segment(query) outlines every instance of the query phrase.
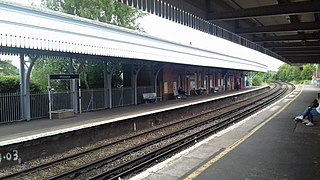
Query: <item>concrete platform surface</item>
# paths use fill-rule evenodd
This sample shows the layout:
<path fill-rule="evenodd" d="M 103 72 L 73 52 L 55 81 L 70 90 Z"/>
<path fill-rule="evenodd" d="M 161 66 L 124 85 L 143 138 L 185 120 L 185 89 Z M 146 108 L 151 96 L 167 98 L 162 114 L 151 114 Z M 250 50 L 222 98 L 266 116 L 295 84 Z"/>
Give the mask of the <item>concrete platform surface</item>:
<path fill-rule="evenodd" d="M 214 179 L 221 180 L 268 180 L 272 179 L 281 180 L 313 180 L 320 179 L 320 117 L 315 118 L 315 126 L 308 127 L 301 123 L 297 123 L 291 118 L 304 110 L 317 95 L 320 89 L 312 86 L 299 86 L 296 91 L 274 104 L 241 122 L 199 143 L 195 146 L 188 149 L 132 178 L 133 179 L 161 180 L 188 179 L 210 180 Z"/>
<path fill-rule="evenodd" d="M 80 115 L 76 115 L 75 117 L 60 119 L 40 119 L 28 121 L 16 122 L 0 124 L 0 147 L 5 145 L 17 143 L 54 135 L 91 127 L 99 126 L 100 125 L 142 116 L 159 112 L 163 112 L 172 109 L 184 107 L 193 104 L 198 104 L 229 96 L 248 92 L 263 88 L 264 87 L 248 87 L 237 91 L 230 91 L 221 93 L 189 97 L 185 99 L 163 101 L 163 102 L 152 103 L 121 107 L 91 112 L 84 113 Z"/>

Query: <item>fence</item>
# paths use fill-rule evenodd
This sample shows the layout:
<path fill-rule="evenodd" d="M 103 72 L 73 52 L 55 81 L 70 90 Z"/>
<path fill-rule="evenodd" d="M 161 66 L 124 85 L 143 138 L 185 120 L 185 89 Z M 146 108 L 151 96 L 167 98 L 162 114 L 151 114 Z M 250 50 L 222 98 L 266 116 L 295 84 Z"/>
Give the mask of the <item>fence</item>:
<path fill-rule="evenodd" d="M 20 104 L 20 94 L 18 93 L 3 93 L 5 94 L 0 94 L 0 122 L 10 122 L 16 120 L 20 120 L 21 115 Z"/>
<path fill-rule="evenodd" d="M 17 121 L 21 120 L 21 116 L 20 101 L 21 103 L 20 93 L 0 93 L 0 123 L 5 123 L 10 122 Z M 93 89 L 89 90 L 82 90 L 81 97 L 82 102 L 81 106 L 83 112 L 93 111 L 96 110 L 110 108 L 108 104 L 109 100 L 107 97 L 105 104 L 105 101 L 104 89 Z M 48 108 L 49 104 L 48 93 L 31 93 L 30 96 L 30 103 L 31 119 L 44 118 L 48 117 Z M 130 86 L 125 88 L 116 88 L 112 89 L 112 107 L 118 107 L 132 105 L 133 103 L 133 90 Z M 56 92 L 52 93 L 52 110 L 65 109 L 72 109 L 72 92 Z M 143 103 L 142 97 L 142 93 L 147 92 L 154 92 L 154 86 L 147 86 L 145 87 L 138 87 L 137 93 L 138 95 L 138 104 Z"/>

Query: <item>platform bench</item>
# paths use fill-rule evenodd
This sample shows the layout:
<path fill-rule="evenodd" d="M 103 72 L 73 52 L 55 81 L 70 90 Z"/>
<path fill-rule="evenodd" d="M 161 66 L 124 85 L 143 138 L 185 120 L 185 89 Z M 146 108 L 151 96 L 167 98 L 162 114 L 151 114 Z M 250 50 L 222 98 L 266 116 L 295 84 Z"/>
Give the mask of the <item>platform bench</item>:
<path fill-rule="evenodd" d="M 73 117 L 75 116 L 74 111 L 73 109 L 59 109 L 61 110 L 56 110 L 51 112 L 52 114 L 52 119 L 61 119 L 66 118 Z"/>
<path fill-rule="evenodd" d="M 174 90 L 174 96 L 177 100 L 178 99 L 186 98 L 185 94 L 178 94 L 180 93 L 176 90 Z"/>
<path fill-rule="evenodd" d="M 152 102 L 157 102 L 158 99 L 161 100 L 161 97 L 157 97 L 156 94 L 157 93 L 143 93 L 143 99 L 145 103 Z"/>

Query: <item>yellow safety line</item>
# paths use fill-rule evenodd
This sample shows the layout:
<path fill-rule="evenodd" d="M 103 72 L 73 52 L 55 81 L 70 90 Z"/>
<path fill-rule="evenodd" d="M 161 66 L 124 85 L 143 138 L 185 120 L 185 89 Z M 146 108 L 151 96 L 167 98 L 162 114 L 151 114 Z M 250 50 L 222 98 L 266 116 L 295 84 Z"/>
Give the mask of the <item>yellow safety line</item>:
<path fill-rule="evenodd" d="M 223 151 L 212 159 L 210 160 L 185 178 L 185 180 L 190 180 L 194 179 L 203 172 L 209 167 L 211 166 L 239 145 L 251 136 L 258 130 L 267 123 L 281 112 L 299 96 L 302 92 L 304 88 L 304 86 L 302 86 L 302 89 L 301 89 L 299 94 L 291 101 L 280 109 L 281 110 L 277 112 L 270 117 L 265 121 L 256 127 L 252 130 L 246 135 L 228 147 Z"/>

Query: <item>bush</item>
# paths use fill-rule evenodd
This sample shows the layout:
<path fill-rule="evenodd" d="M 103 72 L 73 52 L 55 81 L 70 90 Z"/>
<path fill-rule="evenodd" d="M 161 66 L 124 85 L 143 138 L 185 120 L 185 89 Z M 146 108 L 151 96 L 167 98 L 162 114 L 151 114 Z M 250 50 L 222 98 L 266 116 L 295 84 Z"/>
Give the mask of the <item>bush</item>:
<path fill-rule="evenodd" d="M 312 84 L 311 80 L 305 80 L 304 79 L 303 84 L 307 85 L 311 85 Z"/>
<path fill-rule="evenodd" d="M 254 76 L 252 80 L 252 85 L 255 86 L 261 86 L 263 82 L 262 78 L 258 76 Z"/>
<path fill-rule="evenodd" d="M 0 93 L 16 92 L 20 92 L 20 80 L 18 76 L 0 76 Z M 39 86 L 31 82 L 30 83 L 30 92 L 39 92 L 40 90 Z"/>
<path fill-rule="evenodd" d="M 0 77 L 0 91 L 1 93 L 12 92 L 19 92 L 20 88 L 20 82 L 18 77 L 12 76 L 4 76 Z"/>

